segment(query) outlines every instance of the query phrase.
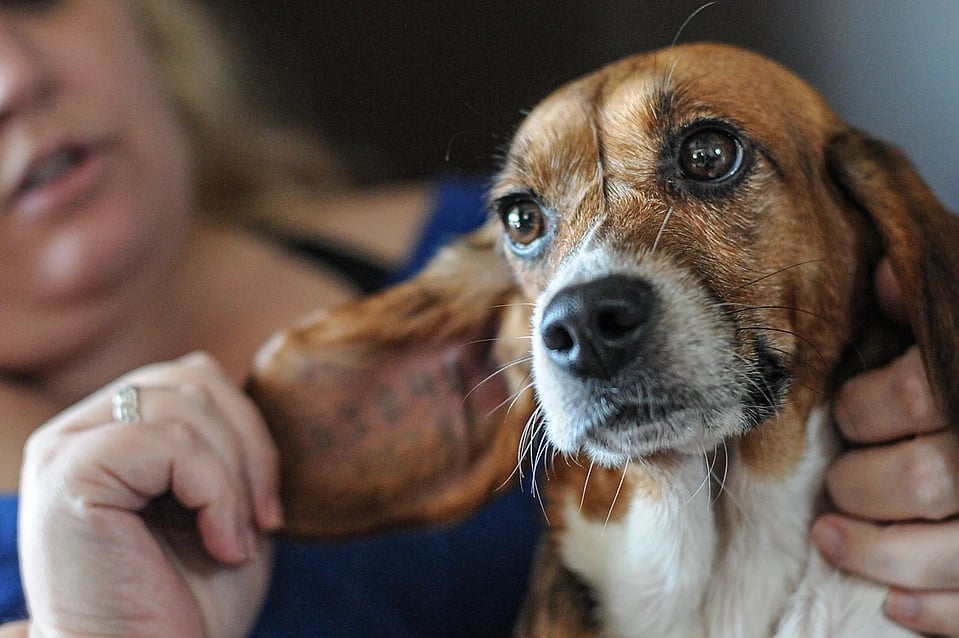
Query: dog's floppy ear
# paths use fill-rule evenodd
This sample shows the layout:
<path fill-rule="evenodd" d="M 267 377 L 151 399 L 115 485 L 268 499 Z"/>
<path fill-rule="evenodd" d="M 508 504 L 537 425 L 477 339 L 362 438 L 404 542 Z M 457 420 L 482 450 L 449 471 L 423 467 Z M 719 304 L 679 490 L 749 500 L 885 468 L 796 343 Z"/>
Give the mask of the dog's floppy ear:
<path fill-rule="evenodd" d="M 879 233 L 883 247 L 903 290 L 911 327 L 921 351 L 933 388 L 952 423 L 959 426 L 959 287 L 959 219 L 944 207 L 918 175 L 908 160 L 898 149 L 854 131 L 849 131 L 836 137 L 830 144 L 828 155 L 832 174 L 848 198 L 866 213 Z"/>
<path fill-rule="evenodd" d="M 513 358 L 524 359 L 529 340 L 510 336 L 528 335 L 528 308 L 518 303 L 511 273 L 495 249 L 495 228 L 488 226 L 443 250 L 417 278 L 372 297 L 322 314 L 273 338 L 259 354 L 249 391 L 266 416 L 280 451 L 282 488 L 288 533 L 300 537 L 337 538 L 402 526 L 445 522 L 466 515 L 494 497 L 516 466 L 519 437 L 533 407 L 529 390 L 519 392 L 527 374 L 524 360 L 517 367 L 505 365 Z"/>

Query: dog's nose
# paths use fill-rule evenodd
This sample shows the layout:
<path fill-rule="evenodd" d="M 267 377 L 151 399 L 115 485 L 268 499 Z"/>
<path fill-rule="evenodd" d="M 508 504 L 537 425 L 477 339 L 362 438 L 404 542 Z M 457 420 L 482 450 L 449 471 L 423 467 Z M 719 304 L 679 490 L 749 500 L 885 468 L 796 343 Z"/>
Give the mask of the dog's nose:
<path fill-rule="evenodd" d="M 579 376 L 602 379 L 609 379 L 635 358 L 652 312 L 655 294 L 648 283 L 640 279 L 623 275 L 611 275 L 604 278 L 568 287 L 558 292 L 545 308 L 540 326 L 541 339 L 551 359 L 557 364 Z"/>

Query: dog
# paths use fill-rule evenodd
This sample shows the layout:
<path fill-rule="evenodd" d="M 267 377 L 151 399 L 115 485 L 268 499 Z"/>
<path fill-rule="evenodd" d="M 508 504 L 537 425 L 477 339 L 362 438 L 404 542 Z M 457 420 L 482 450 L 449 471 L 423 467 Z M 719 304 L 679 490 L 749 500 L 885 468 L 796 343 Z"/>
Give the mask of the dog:
<path fill-rule="evenodd" d="M 772 61 L 730 46 L 694 43 L 627 58 L 559 88 L 532 111 L 518 129 L 490 192 L 490 222 L 442 251 L 419 277 L 362 301 L 315 316 L 271 339 L 258 356 L 251 391 L 270 423 L 281 452 L 289 534 L 334 539 L 401 526 L 437 524 L 462 517 L 488 501 L 529 460 L 538 472 L 547 522 L 516 636 L 796 637 L 913 635 L 882 616 L 883 589 L 828 567 L 809 542 L 809 525 L 827 504 L 822 479 L 840 444 L 830 422 L 830 400 L 845 377 L 894 357 L 903 341 L 874 307 L 871 272 L 885 253 L 902 283 L 913 333 L 943 409 L 952 423 L 959 423 L 959 223 L 937 200 L 899 151 L 844 124 L 813 89 Z"/>

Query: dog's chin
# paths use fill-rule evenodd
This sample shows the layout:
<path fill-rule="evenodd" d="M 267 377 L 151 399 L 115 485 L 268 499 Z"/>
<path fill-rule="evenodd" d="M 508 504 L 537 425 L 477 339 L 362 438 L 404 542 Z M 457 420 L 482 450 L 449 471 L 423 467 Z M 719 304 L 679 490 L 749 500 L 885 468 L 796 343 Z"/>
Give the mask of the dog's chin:
<path fill-rule="evenodd" d="M 604 467 L 621 467 L 630 461 L 646 459 L 652 456 L 668 452 L 699 455 L 716 448 L 726 439 L 743 431 L 743 410 L 739 405 L 712 408 L 677 408 L 651 418 L 640 408 L 623 408 L 608 417 L 574 423 L 562 418 L 552 419 L 547 412 L 547 435 L 552 445 L 562 452 L 571 455 L 585 455 L 591 462 Z"/>

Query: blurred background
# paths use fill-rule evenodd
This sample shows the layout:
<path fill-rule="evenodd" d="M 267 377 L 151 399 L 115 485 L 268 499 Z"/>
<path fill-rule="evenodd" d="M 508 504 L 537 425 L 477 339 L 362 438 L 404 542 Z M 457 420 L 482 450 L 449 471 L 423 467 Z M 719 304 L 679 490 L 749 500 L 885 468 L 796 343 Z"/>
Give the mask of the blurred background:
<path fill-rule="evenodd" d="M 263 102 L 277 106 L 279 115 L 318 132 L 346 159 L 359 179 L 366 181 L 426 177 L 442 172 L 488 173 L 495 169 L 496 159 L 524 112 L 558 85 L 616 58 L 679 41 L 715 40 L 744 45 L 782 62 L 819 89 L 848 122 L 904 147 L 940 197 L 959 209 L 959 0 L 723 0 L 704 7 L 702 0 L 534 0 L 486 0 L 479 2 L 431 0 L 205 0 L 241 41 L 244 62 L 254 80 L 250 89 Z"/>

